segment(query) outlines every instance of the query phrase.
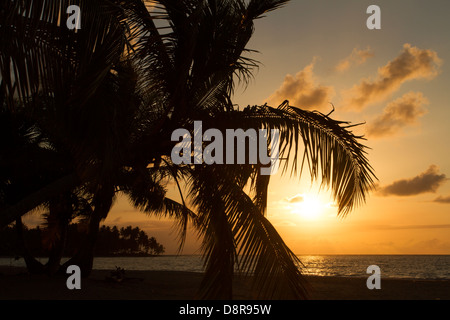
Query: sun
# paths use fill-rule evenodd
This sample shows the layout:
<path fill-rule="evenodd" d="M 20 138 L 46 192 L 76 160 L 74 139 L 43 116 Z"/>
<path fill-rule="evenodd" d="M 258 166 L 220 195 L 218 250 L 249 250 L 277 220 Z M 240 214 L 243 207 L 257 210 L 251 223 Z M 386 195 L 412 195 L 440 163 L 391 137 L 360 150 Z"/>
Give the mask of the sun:
<path fill-rule="evenodd" d="M 307 220 L 313 220 L 318 219 L 321 215 L 326 206 L 317 195 L 310 194 L 306 194 L 301 196 L 302 200 L 295 204 L 294 212 L 299 215 L 303 218 Z"/>

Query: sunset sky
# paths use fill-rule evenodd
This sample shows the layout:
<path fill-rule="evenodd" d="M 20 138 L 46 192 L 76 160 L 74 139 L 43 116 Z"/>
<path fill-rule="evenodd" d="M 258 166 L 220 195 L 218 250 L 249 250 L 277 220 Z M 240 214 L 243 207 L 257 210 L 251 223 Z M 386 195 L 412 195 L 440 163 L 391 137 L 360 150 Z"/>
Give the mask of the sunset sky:
<path fill-rule="evenodd" d="M 329 113 L 332 103 L 336 108 L 332 118 L 365 124 L 353 129 L 356 133 L 366 135 L 369 159 L 379 180 L 377 192 L 370 194 L 365 205 L 354 210 L 345 218 L 337 218 L 337 210 L 327 190 L 318 193 L 318 184 L 311 185 L 307 174 L 301 180 L 278 174 L 273 176 L 269 188 L 268 217 L 294 252 L 300 254 L 450 254 L 450 84 L 450 43 L 448 35 L 450 4 L 448 0 L 418 1 L 414 0 L 380 1 L 295 1 L 257 21 L 255 33 L 248 47 L 260 52 L 250 56 L 262 62 L 248 88 L 237 88 L 234 100 L 241 108 L 248 105 L 268 103 L 274 107 L 286 99 L 295 107 Z M 177 245 L 171 221 L 154 219 L 131 208 L 124 199 L 119 199 L 104 224 L 138 225 L 166 246 L 168 255 L 174 253 Z M 376 3 L 381 9 L 381 30 L 370 30 L 366 27 L 367 7 Z M 194 235 L 189 235 L 183 254 L 201 253 Z"/>

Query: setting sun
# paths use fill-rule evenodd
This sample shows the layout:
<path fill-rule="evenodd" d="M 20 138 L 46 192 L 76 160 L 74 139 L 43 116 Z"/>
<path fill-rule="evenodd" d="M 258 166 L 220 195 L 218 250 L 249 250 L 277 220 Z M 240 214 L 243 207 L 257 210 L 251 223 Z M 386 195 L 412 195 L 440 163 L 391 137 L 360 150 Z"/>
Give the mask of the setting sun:
<path fill-rule="evenodd" d="M 325 207 L 325 205 L 320 199 L 317 195 L 306 194 L 301 196 L 302 200 L 294 204 L 294 212 L 299 215 L 303 218 L 309 220 L 314 220 L 320 217 L 322 212 Z"/>

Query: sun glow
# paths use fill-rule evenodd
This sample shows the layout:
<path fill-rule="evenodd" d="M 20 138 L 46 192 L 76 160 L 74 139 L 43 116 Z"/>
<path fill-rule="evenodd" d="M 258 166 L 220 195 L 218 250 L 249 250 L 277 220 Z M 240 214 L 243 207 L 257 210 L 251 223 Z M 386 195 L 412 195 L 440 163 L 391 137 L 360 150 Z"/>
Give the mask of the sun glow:
<path fill-rule="evenodd" d="M 309 220 L 314 220 L 319 218 L 323 212 L 326 206 L 317 195 L 307 194 L 301 196 L 302 200 L 294 204 L 294 212 L 299 215 L 303 218 Z"/>

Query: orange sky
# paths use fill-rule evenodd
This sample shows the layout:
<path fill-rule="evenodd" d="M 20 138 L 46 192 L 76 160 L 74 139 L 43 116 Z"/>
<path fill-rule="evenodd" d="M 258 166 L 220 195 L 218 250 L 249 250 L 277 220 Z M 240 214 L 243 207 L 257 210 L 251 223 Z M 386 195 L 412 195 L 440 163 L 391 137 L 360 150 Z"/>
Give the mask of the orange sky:
<path fill-rule="evenodd" d="M 277 175 L 273 176 L 269 188 L 268 217 L 295 253 L 304 254 L 450 254 L 450 152 L 449 102 L 450 98 L 450 44 L 448 40 L 450 2 L 434 0 L 432 5 L 425 5 L 426 1 L 377 1 L 381 9 L 381 30 L 368 30 L 366 26 L 366 9 L 371 3 L 364 1 L 294 1 L 257 22 L 255 35 L 248 46 L 261 52 L 252 56 L 263 63 L 246 91 L 238 89 L 234 101 L 242 106 L 267 102 L 275 106 L 287 98 L 292 105 L 307 109 L 330 110 L 330 101 L 336 108 L 333 118 L 365 123 L 356 131 L 366 135 L 370 161 L 379 179 L 378 191 L 370 195 L 365 205 L 353 211 L 345 218 L 339 218 L 327 192 L 317 193 L 317 184 L 311 187 L 307 175 L 300 181 Z M 174 253 L 176 248 L 176 233 L 171 232 L 171 221 L 153 219 L 135 211 L 123 200 L 119 200 L 104 223 L 120 225 L 139 225 L 165 245 L 168 253 Z M 195 235 L 190 235 L 183 253 L 199 253 Z M 302 215 L 305 208 L 312 208 L 316 214 Z"/>

